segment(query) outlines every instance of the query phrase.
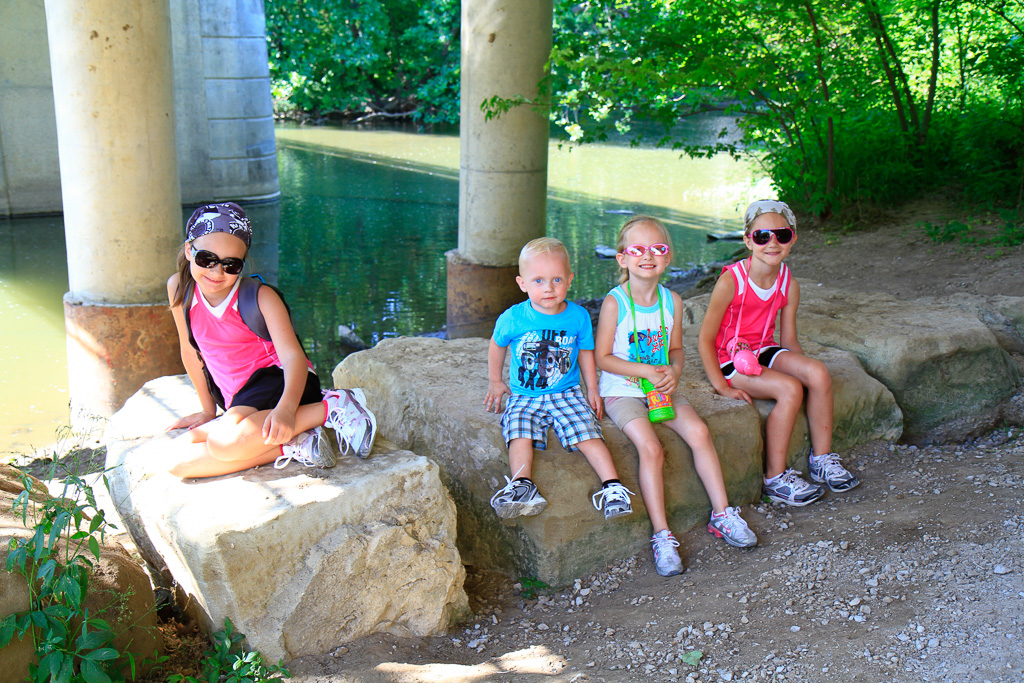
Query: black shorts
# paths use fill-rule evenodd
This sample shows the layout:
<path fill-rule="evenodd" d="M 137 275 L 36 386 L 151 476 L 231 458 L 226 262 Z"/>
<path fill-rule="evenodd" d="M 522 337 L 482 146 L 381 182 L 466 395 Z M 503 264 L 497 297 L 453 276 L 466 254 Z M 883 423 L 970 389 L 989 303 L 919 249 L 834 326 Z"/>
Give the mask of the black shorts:
<path fill-rule="evenodd" d="M 239 391 L 235 395 L 232 401 L 232 407 L 239 406 L 251 407 L 260 410 L 270 410 L 277 406 L 285 387 L 285 381 L 283 369 L 275 366 L 258 369 L 254 372 Z M 306 384 L 299 403 L 301 405 L 321 402 L 323 398 L 320 381 L 315 373 L 311 371 L 307 373 Z"/>
<path fill-rule="evenodd" d="M 768 346 L 759 350 L 756 354 L 760 365 L 766 367 L 771 368 L 775 358 L 780 352 L 789 351 L 785 347 L 777 346 Z M 722 374 L 731 387 L 731 379 L 737 372 L 732 361 L 729 361 L 721 365 Z"/>

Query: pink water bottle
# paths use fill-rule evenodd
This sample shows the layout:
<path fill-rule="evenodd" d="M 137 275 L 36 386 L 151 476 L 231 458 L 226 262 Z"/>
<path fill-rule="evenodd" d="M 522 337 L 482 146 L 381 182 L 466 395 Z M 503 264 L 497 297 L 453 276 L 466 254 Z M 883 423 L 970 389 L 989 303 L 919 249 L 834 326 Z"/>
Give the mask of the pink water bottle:
<path fill-rule="evenodd" d="M 751 348 L 748 342 L 744 339 L 737 337 L 726 343 L 726 350 L 730 355 L 734 366 L 739 373 L 746 375 L 757 376 L 761 374 L 762 368 Z"/>

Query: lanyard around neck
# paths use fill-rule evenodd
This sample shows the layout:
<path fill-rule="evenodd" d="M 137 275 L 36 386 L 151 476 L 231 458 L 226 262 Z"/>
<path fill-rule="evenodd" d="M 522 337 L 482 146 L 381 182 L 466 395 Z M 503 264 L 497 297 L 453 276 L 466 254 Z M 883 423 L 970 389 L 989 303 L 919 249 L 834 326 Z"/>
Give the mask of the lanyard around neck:
<path fill-rule="evenodd" d="M 662 305 L 661 286 L 656 284 L 658 299 L 658 306 L 661 323 L 662 344 L 665 355 L 665 364 L 668 365 L 668 342 L 664 318 L 664 310 Z M 637 352 L 637 362 L 641 362 L 639 357 L 640 347 L 640 341 L 637 329 L 636 321 L 635 306 L 628 279 L 626 283 L 629 297 L 630 306 L 634 331 L 634 340 Z"/>

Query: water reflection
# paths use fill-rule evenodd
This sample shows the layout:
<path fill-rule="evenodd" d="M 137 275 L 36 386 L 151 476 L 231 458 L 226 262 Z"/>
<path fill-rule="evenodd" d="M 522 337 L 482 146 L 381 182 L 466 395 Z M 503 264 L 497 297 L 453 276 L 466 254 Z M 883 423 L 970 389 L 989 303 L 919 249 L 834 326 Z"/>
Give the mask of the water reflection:
<path fill-rule="evenodd" d="M 445 252 L 457 245 L 459 147 L 457 136 L 288 127 L 278 130 L 281 200 L 270 204 L 245 206 L 255 224 L 251 260 L 257 272 L 283 289 L 308 352 L 326 380 L 343 352 L 337 333 L 339 324 L 350 327 L 369 344 L 388 337 L 438 329 L 445 323 Z M 675 267 L 723 258 L 735 245 L 707 243 L 705 232 L 739 226 L 739 213 L 750 197 L 764 191 L 752 189 L 752 170 L 725 157 L 702 160 L 679 160 L 677 153 L 609 145 L 570 149 L 551 144 L 549 166 L 548 233 L 566 242 L 577 274 L 570 294 L 574 299 L 602 296 L 614 282 L 614 262 L 594 258 L 595 244 L 612 244 L 627 211 L 650 213 L 666 220 L 676 245 Z M 62 220 L 58 217 L 0 221 L 0 361 L 6 366 L 0 385 L 0 453 L 52 441 L 55 426 L 67 422 L 66 363 L 62 303 L 67 281 Z"/>

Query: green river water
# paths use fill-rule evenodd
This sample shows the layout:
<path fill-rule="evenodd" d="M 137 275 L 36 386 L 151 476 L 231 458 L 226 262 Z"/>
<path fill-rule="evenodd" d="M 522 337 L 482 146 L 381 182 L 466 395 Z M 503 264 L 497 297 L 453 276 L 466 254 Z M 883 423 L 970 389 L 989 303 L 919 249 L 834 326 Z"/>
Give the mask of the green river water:
<path fill-rule="evenodd" d="M 325 381 L 344 352 L 338 338 L 338 325 L 348 326 L 369 344 L 388 337 L 438 330 L 445 322 L 445 252 L 457 246 L 459 141 L 457 135 L 428 135 L 387 130 L 281 126 L 277 133 L 281 199 L 269 204 L 245 206 L 253 222 L 255 237 L 251 257 L 256 270 L 283 289 L 306 347 Z M 595 258 L 595 245 L 612 245 L 627 212 L 648 213 L 665 220 L 676 246 L 673 266 L 681 269 L 723 258 L 737 247 L 734 243 L 707 242 L 706 232 L 737 229 L 745 203 L 771 191 L 750 165 L 722 156 L 701 160 L 682 159 L 674 152 L 607 144 L 569 148 L 552 141 L 549 159 L 548 233 L 567 243 L 576 273 L 570 298 L 601 297 L 614 283 L 614 262 Z M 0 453 L 23 452 L 54 442 L 56 429 L 69 421 L 62 297 L 67 288 L 66 251 L 61 217 L 0 219 L 0 392 Z M 721 122 L 707 121 L 694 134 L 712 134 Z M 174 263 L 163 265 L 169 276 Z"/>

